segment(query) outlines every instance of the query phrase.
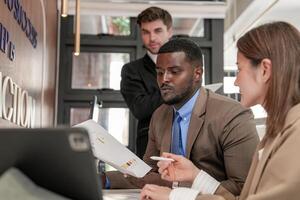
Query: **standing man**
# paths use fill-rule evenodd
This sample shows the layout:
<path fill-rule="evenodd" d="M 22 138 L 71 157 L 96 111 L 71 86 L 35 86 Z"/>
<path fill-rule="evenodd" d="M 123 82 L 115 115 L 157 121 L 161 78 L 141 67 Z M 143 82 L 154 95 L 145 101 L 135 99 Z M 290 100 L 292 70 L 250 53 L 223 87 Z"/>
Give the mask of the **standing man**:
<path fill-rule="evenodd" d="M 144 57 L 126 64 L 123 66 L 121 74 L 122 79 L 121 82 L 121 92 L 130 110 L 138 120 L 136 144 L 136 151 L 138 156 L 142 158 L 145 152 L 148 140 L 148 136 L 149 124 L 152 114 L 162 103 L 160 92 L 157 84 L 155 66 L 157 54 L 161 46 L 169 40 L 172 36 L 172 17 L 166 10 L 156 7 L 150 7 L 138 14 L 137 23 L 140 27 L 142 40 L 147 52 Z"/>
<path fill-rule="evenodd" d="M 198 181 L 201 183 L 201 193 L 210 194 L 218 194 L 223 196 L 227 199 L 233 198 L 240 193 L 249 170 L 252 158 L 259 140 L 256 131 L 255 125 L 251 111 L 232 99 L 216 94 L 202 87 L 201 87 L 203 68 L 201 48 L 193 42 L 187 39 L 172 39 L 161 47 L 158 53 L 157 64 L 157 80 L 164 103 L 154 113 L 151 120 L 149 131 L 149 139 L 146 152 L 143 159 L 146 163 L 152 167 L 152 171 L 140 179 L 129 176 L 126 179 L 116 172 L 107 174 L 111 182 L 111 188 L 124 188 L 141 187 L 149 183 L 168 186 L 170 187 L 172 183 L 160 179 L 156 162 L 150 159 L 150 156 L 159 156 L 164 152 L 170 152 L 184 156 L 190 160 L 201 171 L 201 175 Z M 184 183 L 180 182 L 178 186 L 190 186 L 191 183 Z"/>

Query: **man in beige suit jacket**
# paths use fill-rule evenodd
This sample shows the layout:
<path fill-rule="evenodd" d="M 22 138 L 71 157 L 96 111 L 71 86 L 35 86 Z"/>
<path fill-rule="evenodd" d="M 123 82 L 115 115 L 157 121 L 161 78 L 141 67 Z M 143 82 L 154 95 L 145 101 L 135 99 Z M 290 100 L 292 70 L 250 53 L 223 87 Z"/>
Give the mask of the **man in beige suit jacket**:
<path fill-rule="evenodd" d="M 149 156 L 158 156 L 165 152 L 170 152 L 172 137 L 172 128 L 174 108 L 179 109 L 190 99 L 199 92 L 191 112 L 189 126 L 187 132 L 187 140 L 185 148 L 185 156 L 191 160 L 198 168 L 203 170 L 209 178 L 213 180 L 217 188 L 213 190 L 213 193 L 225 196 L 229 194 L 239 195 L 247 175 L 255 148 L 259 141 L 256 130 L 251 111 L 243 107 L 237 102 L 223 96 L 214 93 L 201 87 L 202 67 L 202 56 L 200 48 L 195 43 L 185 39 L 176 39 L 170 41 L 161 48 L 158 56 L 157 65 L 158 81 L 165 104 L 161 106 L 155 111 L 150 124 L 148 145 L 143 160 L 153 168 L 144 178 L 138 179 L 131 177 L 124 178 L 116 172 L 107 173 L 111 184 L 111 188 L 127 188 L 142 187 L 147 183 L 151 183 L 160 185 L 171 186 L 172 182 L 162 181 L 157 171 L 156 161 L 151 160 Z M 179 100 L 175 103 L 173 96 L 180 93 L 182 89 L 180 96 Z M 192 84 L 185 88 L 186 83 Z M 185 183 L 179 183 L 179 185 L 185 185 Z M 195 56 L 190 58 L 187 55 Z M 190 96 L 183 96 L 188 93 Z"/>
<path fill-rule="evenodd" d="M 237 197 L 231 196 L 227 196 L 226 199 L 247 200 L 299 200 L 300 176 L 300 162 L 296 157 L 292 158 L 292 156 L 299 152 L 300 136 L 300 104 L 298 104 L 289 111 L 282 131 L 274 138 L 265 144 L 260 143 L 255 153 L 247 179 L 242 191 L 241 196 Z M 194 200 L 225 200 L 223 197 L 217 196 L 199 194 Z M 186 196 L 189 196 L 185 190 L 181 192 Z M 157 199 L 163 199 L 162 197 Z"/>

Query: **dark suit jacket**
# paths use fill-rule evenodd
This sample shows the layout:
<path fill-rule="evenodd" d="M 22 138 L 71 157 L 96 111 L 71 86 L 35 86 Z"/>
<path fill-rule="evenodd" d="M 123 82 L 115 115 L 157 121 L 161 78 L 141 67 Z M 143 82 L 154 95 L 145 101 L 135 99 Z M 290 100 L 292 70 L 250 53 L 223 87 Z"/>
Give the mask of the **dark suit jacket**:
<path fill-rule="evenodd" d="M 243 107 L 237 102 L 223 96 L 214 93 L 201 87 L 200 92 L 192 112 L 188 133 L 186 152 L 186 157 L 190 159 L 199 169 L 202 169 L 222 183 L 215 192 L 225 197 L 239 194 L 246 178 L 251 162 L 251 160 L 259 140 L 251 111 Z M 146 152 L 144 156 L 144 161 L 154 169 L 142 179 L 138 179 L 131 177 L 125 179 L 114 173 L 109 174 L 112 188 L 129 188 L 135 186 L 141 187 L 146 183 L 150 183 L 170 186 L 170 183 L 161 180 L 157 170 L 156 162 L 148 157 L 155 155 L 159 155 L 163 152 L 170 152 L 171 131 L 172 127 L 173 110 L 172 106 L 165 105 L 161 105 L 154 113 L 151 121 L 149 133 L 149 140 Z"/>
<path fill-rule="evenodd" d="M 137 146 L 137 155 L 142 158 L 145 152 L 146 146 L 147 146 L 149 125 L 151 117 L 156 108 L 157 108 L 161 105 L 162 101 L 159 89 L 156 78 L 155 64 L 147 54 L 142 58 L 126 64 L 123 66 L 121 74 L 122 79 L 121 82 L 121 92 L 130 110 L 133 114 L 138 120 L 137 135 L 136 148 Z"/>

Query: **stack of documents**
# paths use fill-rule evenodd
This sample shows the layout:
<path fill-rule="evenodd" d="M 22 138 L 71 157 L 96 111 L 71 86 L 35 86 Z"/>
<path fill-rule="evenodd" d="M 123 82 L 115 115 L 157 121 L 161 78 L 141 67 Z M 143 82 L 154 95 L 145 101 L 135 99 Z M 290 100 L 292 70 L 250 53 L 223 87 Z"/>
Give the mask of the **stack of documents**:
<path fill-rule="evenodd" d="M 100 160 L 101 160 L 115 168 L 124 174 L 128 174 L 137 177 L 142 177 L 150 171 L 151 167 L 129 150 L 122 144 L 118 141 L 101 126 L 93 120 L 88 120 L 75 126 L 84 128 L 88 131 L 91 143 L 93 150 L 94 156 Z"/>

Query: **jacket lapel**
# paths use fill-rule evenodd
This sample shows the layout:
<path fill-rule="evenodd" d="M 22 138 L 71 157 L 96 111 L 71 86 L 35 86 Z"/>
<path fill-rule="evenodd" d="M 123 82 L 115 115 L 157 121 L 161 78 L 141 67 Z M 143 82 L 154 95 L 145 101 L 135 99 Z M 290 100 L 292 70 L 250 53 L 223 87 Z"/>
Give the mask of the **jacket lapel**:
<path fill-rule="evenodd" d="M 142 78 L 147 91 L 152 91 L 154 86 L 156 89 L 154 90 L 159 90 L 158 84 L 157 84 L 155 64 L 150 57 L 149 57 L 147 53 L 143 58 L 143 66 L 137 66 L 141 78 Z"/>
<path fill-rule="evenodd" d="M 267 164 L 269 159 L 272 155 L 273 151 L 274 151 L 278 148 L 278 144 L 280 144 L 282 140 L 287 136 L 282 133 L 284 133 L 286 128 L 287 128 L 292 124 L 299 118 L 300 108 L 300 104 L 297 105 L 290 109 L 285 120 L 285 124 L 281 132 L 277 134 L 277 135 L 273 140 L 271 139 L 265 144 L 264 151 L 262 155 L 261 160 L 258 161 L 256 171 L 253 177 L 250 189 L 249 190 L 249 194 L 252 194 L 256 192 L 256 191 L 265 168 Z"/>
<path fill-rule="evenodd" d="M 279 134 L 273 139 L 269 139 L 265 145 L 263 151 L 262 155 L 260 159 L 257 163 L 257 165 L 252 181 L 249 191 L 249 194 L 252 194 L 256 192 L 256 191 L 265 168 L 272 153 L 277 143 L 280 138 L 281 134 Z M 257 158 L 260 156 L 256 155 Z M 257 153 L 258 155 L 258 152 Z"/>
<path fill-rule="evenodd" d="M 161 152 L 159 153 L 166 152 L 170 152 L 170 148 L 172 140 L 171 138 L 172 136 L 172 127 L 173 115 L 173 111 L 172 107 L 169 107 L 167 111 L 168 112 L 167 115 L 165 122 L 165 125 L 163 131 L 163 135 L 161 143 Z"/>
<path fill-rule="evenodd" d="M 251 186 L 252 188 L 252 182 L 254 174 L 255 174 L 258 162 L 258 150 L 260 149 L 259 144 L 258 146 L 255 152 L 256 152 L 253 157 L 250 169 L 249 170 L 249 174 L 248 172 L 247 178 L 242 190 L 241 194 L 239 198 L 239 200 L 243 200 L 246 199 L 247 196 L 249 196 L 249 191 Z"/>
<path fill-rule="evenodd" d="M 150 78 L 153 78 L 154 77 L 156 81 L 156 71 L 155 67 L 156 65 L 153 61 L 149 56 L 147 53 L 143 58 L 144 65 L 146 70 L 150 72 L 150 73 L 154 76 Z"/>
<path fill-rule="evenodd" d="M 199 96 L 198 96 L 194 107 L 192 112 L 189 126 L 188 131 L 187 143 L 186 148 L 186 157 L 189 158 L 190 156 L 191 150 L 194 143 L 203 125 L 204 121 L 204 116 L 206 108 L 206 104 L 208 95 L 208 92 L 202 87 L 201 86 L 200 91 Z"/>

